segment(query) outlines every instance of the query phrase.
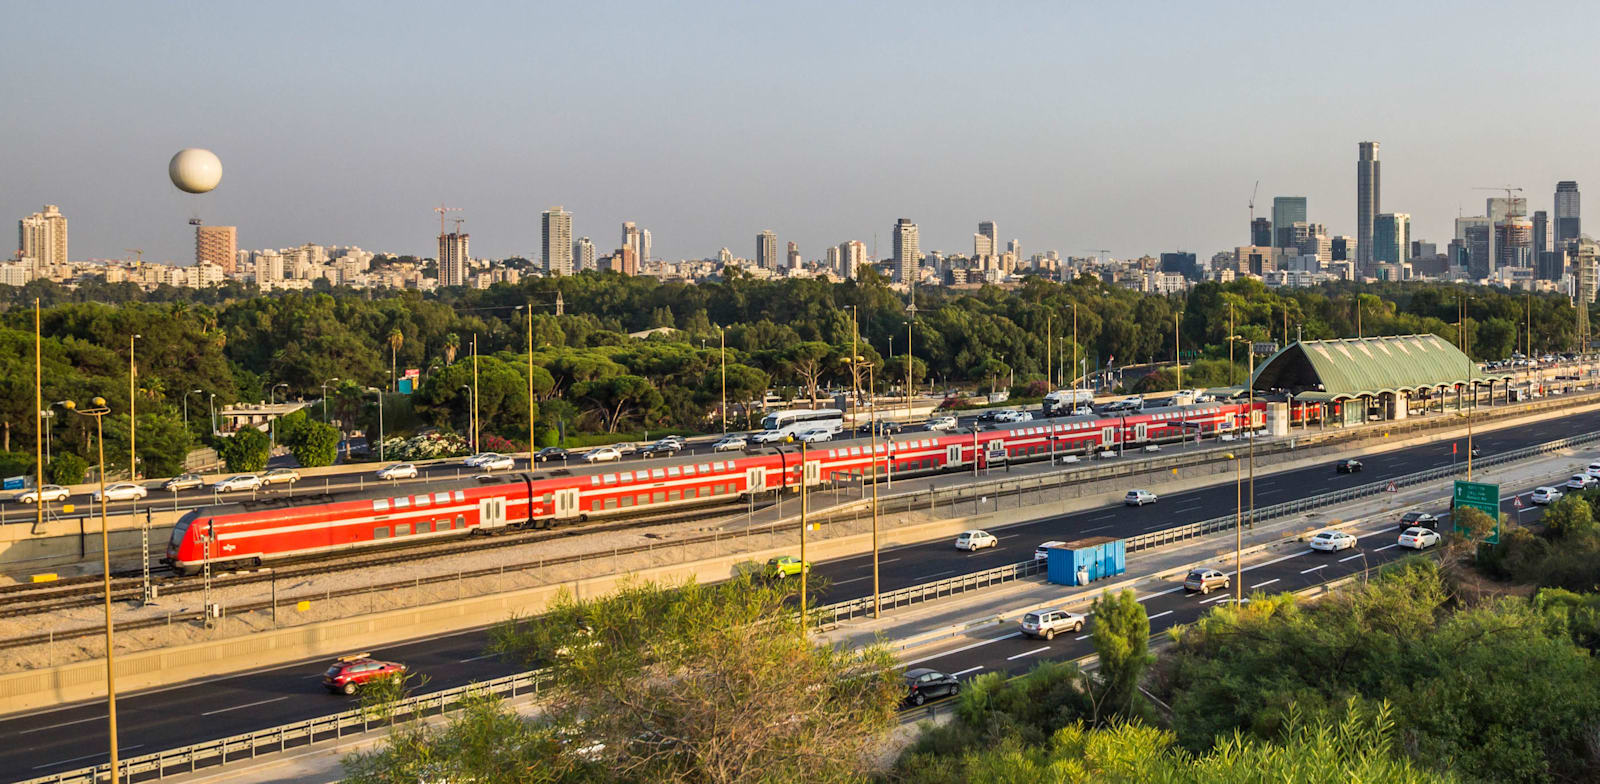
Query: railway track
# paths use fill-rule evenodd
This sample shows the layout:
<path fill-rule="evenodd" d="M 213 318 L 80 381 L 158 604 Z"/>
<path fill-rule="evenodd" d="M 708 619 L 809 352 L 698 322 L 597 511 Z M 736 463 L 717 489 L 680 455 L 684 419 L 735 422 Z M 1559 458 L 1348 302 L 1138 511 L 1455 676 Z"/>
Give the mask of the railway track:
<path fill-rule="evenodd" d="M 397 547 L 335 559 L 291 561 L 275 567 L 213 571 L 211 585 L 216 589 L 274 580 L 323 575 L 363 568 L 413 562 L 420 559 L 525 545 L 553 539 L 726 517 L 731 513 L 726 505 L 684 513 L 633 518 L 609 523 L 546 529 L 527 529 L 486 536 L 469 536 L 448 541 Z M 104 594 L 101 576 L 86 575 L 38 584 L 22 583 L 0 587 L 0 618 L 12 618 L 98 605 Z M 165 566 L 152 566 L 152 587 L 163 597 L 204 590 L 203 578 L 198 575 L 181 577 Z M 143 598 L 143 572 L 132 571 L 113 572 L 111 589 L 112 601 L 137 601 Z M 759 504 L 755 509 L 764 509 L 772 504 Z"/>

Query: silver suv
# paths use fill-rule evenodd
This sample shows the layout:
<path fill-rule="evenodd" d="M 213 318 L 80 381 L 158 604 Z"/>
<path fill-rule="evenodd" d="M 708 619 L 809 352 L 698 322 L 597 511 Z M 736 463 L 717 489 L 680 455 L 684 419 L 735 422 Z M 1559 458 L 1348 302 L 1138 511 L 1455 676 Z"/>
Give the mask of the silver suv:
<path fill-rule="evenodd" d="M 1083 629 L 1086 619 L 1083 615 L 1056 609 L 1050 609 L 1027 613 L 1021 618 L 1020 627 L 1022 635 L 1030 637 L 1041 637 L 1046 640 L 1052 640 L 1058 633 L 1069 632 L 1077 633 Z"/>

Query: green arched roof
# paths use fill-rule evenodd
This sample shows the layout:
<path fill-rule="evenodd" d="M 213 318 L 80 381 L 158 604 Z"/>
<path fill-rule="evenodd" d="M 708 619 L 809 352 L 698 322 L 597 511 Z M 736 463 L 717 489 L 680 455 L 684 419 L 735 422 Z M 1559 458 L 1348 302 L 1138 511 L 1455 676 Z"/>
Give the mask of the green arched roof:
<path fill-rule="evenodd" d="M 1276 353 L 1257 368 L 1251 382 L 1256 391 L 1284 390 L 1299 400 L 1318 401 L 1344 399 L 1471 383 L 1486 383 L 1512 378 L 1506 373 L 1486 373 L 1451 343 L 1434 334 L 1411 335 L 1296 342 Z"/>

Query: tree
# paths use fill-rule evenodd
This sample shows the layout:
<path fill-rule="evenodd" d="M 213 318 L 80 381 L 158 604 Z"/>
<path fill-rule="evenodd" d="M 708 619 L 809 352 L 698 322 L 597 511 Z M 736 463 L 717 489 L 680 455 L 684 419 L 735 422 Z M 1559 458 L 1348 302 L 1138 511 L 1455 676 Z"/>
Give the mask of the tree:
<path fill-rule="evenodd" d="M 635 582 L 608 596 L 580 600 L 563 593 L 542 617 L 510 621 L 494 629 L 492 650 L 525 664 L 548 666 L 554 680 L 537 718 L 522 719 L 480 703 L 441 733 L 401 733 L 356 765 L 354 782 L 415 780 L 417 771 L 430 765 L 429 780 L 548 781 L 579 771 L 583 781 L 641 782 L 862 781 L 873 765 L 870 754 L 882 733 L 894 725 L 903 687 L 894 657 L 881 645 L 852 651 L 812 642 L 788 604 L 788 589 L 741 578 L 715 585 L 691 583 L 671 588 Z M 501 766 L 502 760 L 521 764 L 533 759 L 533 770 Z M 474 755 L 459 754 L 458 744 L 476 750 Z"/>
<path fill-rule="evenodd" d="M 255 428 L 245 427 L 226 438 L 220 439 L 219 454 L 231 472 L 254 472 L 263 470 L 267 466 L 269 446 L 268 436 Z"/>
<path fill-rule="evenodd" d="M 826 343 L 818 341 L 808 341 L 790 347 L 783 355 L 783 361 L 799 381 L 801 386 L 807 393 L 813 408 L 817 407 L 818 393 L 822 378 L 830 366 L 830 360 L 835 354 L 834 349 Z"/>
<path fill-rule="evenodd" d="M 391 382 L 388 389 L 391 391 L 397 389 L 397 363 L 396 359 L 397 353 L 404 343 L 404 337 L 403 333 L 400 329 L 396 328 L 391 330 L 388 336 L 387 344 L 391 351 Z"/>
<path fill-rule="evenodd" d="M 1561 538 L 1576 537 L 1597 533 L 1597 527 L 1592 506 L 1581 497 L 1574 495 L 1565 497 L 1546 508 L 1542 521 L 1547 529 L 1554 537 Z"/>
<path fill-rule="evenodd" d="M 453 332 L 446 335 L 444 341 L 444 356 L 446 366 L 453 364 L 460 347 L 460 337 Z"/>
<path fill-rule="evenodd" d="M 62 485 L 69 485 L 82 483 L 89 467 L 88 461 L 75 453 L 67 452 L 61 452 L 54 455 L 49 462 L 46 469 L 46 477 L 50 483 Z"/>
<path fill-rule="evenodd" d="M 297 429 L 292 440 L 286 445 L 301 467 L 315 467 L 331 465 L 335 462 L 340 438 L 338 430 L 330 425 L 312 421 L 304 424 Z"/>
<path fill-rule="evenodd" d="M 633 413 L 645 414 L 661 404 L 662 396 L 648 380 L 638 376 L 620 375 L 593 382 L 584 382 L 573 387 L 572 394 L 593 404 L 607 432 L 616 432 L 625 415 Z"/>
<path fill-rule="evenodd" d="M 1496 532 L 1496 520 L 1480 510 L 1472 507 L 1461 507 L 1453 510 L 1452 517 L 1456 530 L 1451 536 L 1452 543 L 1460 547 L 1471 547 L 1476 557 L 1479 545 Z"/>
<path fill-rule="evenodd" d="M 1146 669 L 1155 659 L 1148 651 L 1149 623 L 1146 611 L 1133 590 L 1123 590 L 1114 595 L 1105 592 L 1093 602 L 1090 614 L 1094 619 L 1093 639 L 1099 658 L 1099 665 L 1094 677 L 1095 705 L 1095 720 L 1102 720 L 1114 716 L 1128 718 L 1134 717 L 1139 685 Z"/>

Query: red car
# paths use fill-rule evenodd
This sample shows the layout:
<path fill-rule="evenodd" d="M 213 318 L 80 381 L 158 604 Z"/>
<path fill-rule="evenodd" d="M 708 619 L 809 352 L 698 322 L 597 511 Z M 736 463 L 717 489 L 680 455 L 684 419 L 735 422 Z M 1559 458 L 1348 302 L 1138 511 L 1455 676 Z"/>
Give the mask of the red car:
<path fill-rule="evenodd" d="M 407 670 L 403 664 L 372 659 L 369 653 L 362 653 L 338 658 L 323 675 L 323 684 L 331 693 L 353 694 L 362 686 L 373 679 L 402 674 Z"/>

